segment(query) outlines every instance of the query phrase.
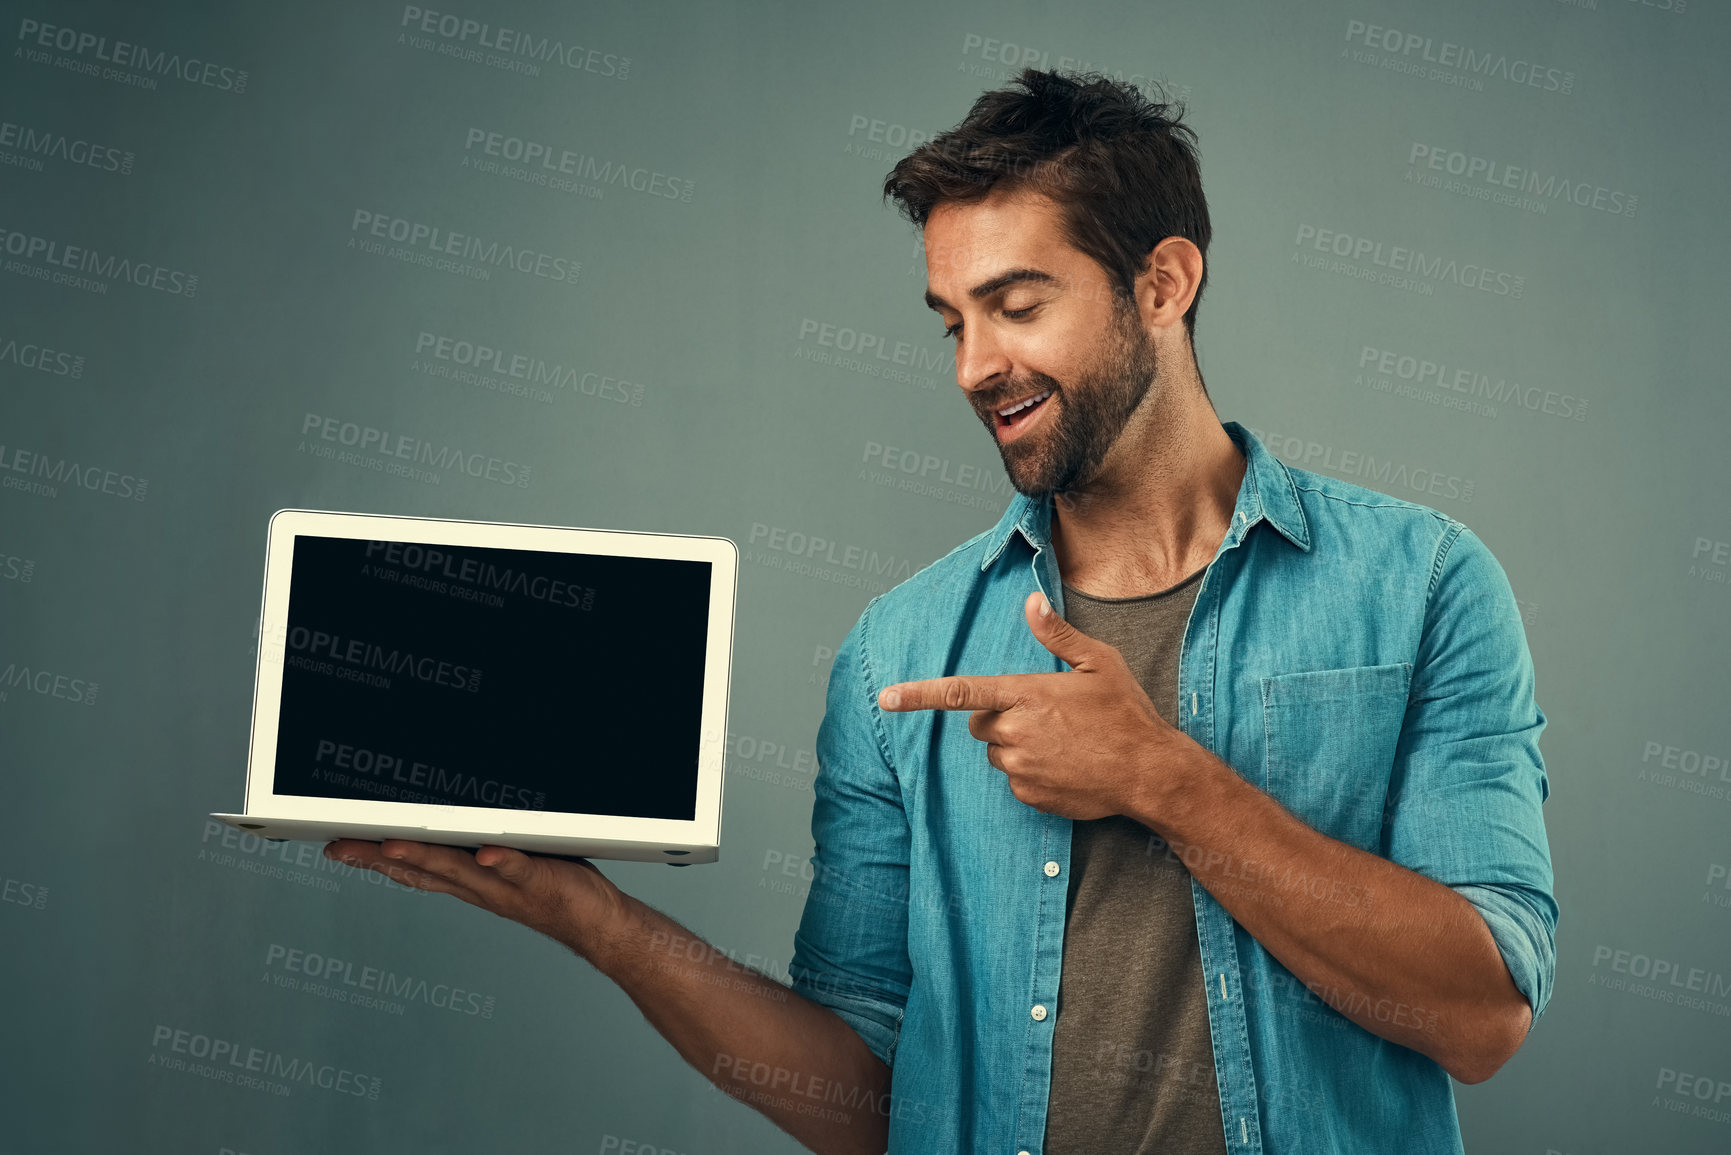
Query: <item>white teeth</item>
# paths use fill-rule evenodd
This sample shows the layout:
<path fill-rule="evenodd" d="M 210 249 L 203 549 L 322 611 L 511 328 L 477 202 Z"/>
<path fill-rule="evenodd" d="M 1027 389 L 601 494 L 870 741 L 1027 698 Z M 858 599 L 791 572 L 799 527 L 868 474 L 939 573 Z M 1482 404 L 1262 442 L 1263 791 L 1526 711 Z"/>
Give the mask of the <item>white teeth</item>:
<path fill-rule="evenodd" d="M 1000 416 L 1007 417 L 1042 401 L 1050 395 L 1052 391 L 1048 390 L 1024 400 L 1017 404 L 997 411 Z"/>

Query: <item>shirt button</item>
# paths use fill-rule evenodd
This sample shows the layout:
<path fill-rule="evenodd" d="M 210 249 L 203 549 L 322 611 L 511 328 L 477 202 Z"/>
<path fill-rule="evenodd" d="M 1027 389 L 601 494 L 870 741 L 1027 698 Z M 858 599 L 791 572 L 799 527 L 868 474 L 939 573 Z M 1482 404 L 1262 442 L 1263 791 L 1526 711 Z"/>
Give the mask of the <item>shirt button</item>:
<path fill-rule="evenodd" d="M 1041 1004 L 1035 1004 L 1031 1010 L 1031 1016 L 1036 1021 L 1044 1021 L 1047 1016 L 1047 1008 Z"/>
<path fill-rule="evenodd" d="M 1049 861 L 1044 864 L 1043 870 L 1047 877 L 1054 877 L 1058 875 L 1060 871 L 1060 865 L 1055 861 Z"/>
<path fill-rule="evenodd" d="M 1017 1155 L 1030 1155 L 1029 1151 L 1024 1150 L 1017 1152 Z"/>

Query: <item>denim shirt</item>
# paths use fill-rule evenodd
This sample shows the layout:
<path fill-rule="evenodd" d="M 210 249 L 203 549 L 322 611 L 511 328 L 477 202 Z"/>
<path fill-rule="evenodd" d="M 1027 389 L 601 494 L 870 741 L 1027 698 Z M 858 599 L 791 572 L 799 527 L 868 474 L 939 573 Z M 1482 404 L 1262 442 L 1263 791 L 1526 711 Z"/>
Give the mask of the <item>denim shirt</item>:
<path fill-rule="evenodd" d="M 1202 580 L 1182 644 L 1177 717 L 1181 730 L 1314 829 L 1449 886 L 1478 909 L 1536 1021 L 1552 989 L 1557 910 L 1541 806 L 1549 791 L 1537 740 L 1545 725 L 1523 628 L 1505 572 L 1476 534 L 1444 513 L 1283 464 L 1235 421 L 1222 424 L 1248 461 L 1228 530 Z M 1044 1135 L 1064 931 L 1072 822 L 1018 801 L 959 711 L 880 712 L 875 697 L 888 684 L 948 675 L 1064 671 L 1028 630 L 1022 604 L 1038 588 L 1062 614 L 1061 585 L 1049 531 L 1052 503 L 1018 495 L 998 523 L 869 603 L 835 655 L 817 747 L 812 878 L 789 969 L 797 992 L 834 1010 L 891 1069 L 890 1151 L 1040 1155 Z M 1433 1059 L 1364 1030 L 1312 993 L 1191 880 L 1223 1123 L 1229 1152 L 1461 1152 L 1451 1079 Z M 1379 1021 L 1424 1022 L 1426 1008 L 1364 1003 Z M 1352 890 L 1320 878 L 1300 882 L 1316 897 L 1354 904 Z"/>

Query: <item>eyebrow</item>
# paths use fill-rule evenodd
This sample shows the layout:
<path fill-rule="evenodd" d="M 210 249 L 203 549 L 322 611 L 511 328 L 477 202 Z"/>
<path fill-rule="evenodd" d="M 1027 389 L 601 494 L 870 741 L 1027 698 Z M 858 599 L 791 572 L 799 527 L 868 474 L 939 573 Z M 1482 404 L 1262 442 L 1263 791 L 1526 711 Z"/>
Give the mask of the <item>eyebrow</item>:
<path fill-rule="evenodd" d="M 1034 268 L 1016 268 L 998 275 L 971 288 L 968 293 L 971 299 L 980 300 L 991 296 L 1013 285 L 1023 283 L 1058 284 L 1058 277 Z M 928 288 L 925 293 L 925 301 L 930 309 L 953 308 L 948 302 L 935 294 Z"/>

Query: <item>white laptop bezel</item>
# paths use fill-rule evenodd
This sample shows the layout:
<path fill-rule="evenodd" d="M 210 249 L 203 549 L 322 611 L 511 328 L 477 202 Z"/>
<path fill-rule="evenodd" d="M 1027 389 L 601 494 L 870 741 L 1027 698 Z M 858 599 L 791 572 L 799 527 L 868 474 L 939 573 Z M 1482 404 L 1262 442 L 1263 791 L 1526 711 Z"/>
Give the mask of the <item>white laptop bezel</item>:
<path fill-rule="evenodd" d="M 246 790 L 246 812 L 278 818 L 393 826 L 482 835 L 498 833 L 675 846 L 718 847 L 723 793 L 725 739 L 738 566 L 737 544 L 722 537 L 298 509 L 279 509 L 269 521 Z M 711 567 L 695 812 L 691 820 L 663 819 L 277 794 L 273 788 L 294 542 L 298 535 L 410 542 L 437 545 L 524 549 L 708 562 Z"/>

